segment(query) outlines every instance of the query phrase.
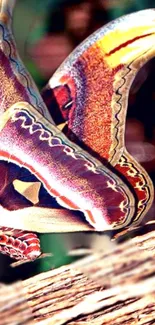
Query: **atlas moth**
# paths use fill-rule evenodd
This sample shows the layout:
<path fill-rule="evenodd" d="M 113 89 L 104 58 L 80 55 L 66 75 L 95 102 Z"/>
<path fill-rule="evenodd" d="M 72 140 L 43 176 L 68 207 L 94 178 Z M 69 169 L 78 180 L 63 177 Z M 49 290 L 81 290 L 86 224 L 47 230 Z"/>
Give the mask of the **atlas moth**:
<path fill-rule="evenodd" d="M 11 25 L 13 8 L 16 1 L 0 0 L 0 68 L 1 83 L 0 126 L 0 208 L 1 212 L 0 221 L 0 251 L 14 258 L 22 260 L 33 260 L 40 255 L 40 241 L 35 233 L 56 232 L 69 232 L 93 230 L 97 231 L 116 230 L 140 223 L 151 206 L 153 199 L 153 185 L 147 173 L 133 157 L 127 152 L 124 139 L 127 104 L 130 87 L 141 66 L 154 57 L 155 49 L 155 11 L 151 9 L 131 14 L 118 19 L 108 24 L 94 33 L 74 51 L 58 69 L 40 95 L 31 77 L 20 60 L 12 33 Z M 58 127 L 63 123 L 67 126 L 67 131 Z"/>

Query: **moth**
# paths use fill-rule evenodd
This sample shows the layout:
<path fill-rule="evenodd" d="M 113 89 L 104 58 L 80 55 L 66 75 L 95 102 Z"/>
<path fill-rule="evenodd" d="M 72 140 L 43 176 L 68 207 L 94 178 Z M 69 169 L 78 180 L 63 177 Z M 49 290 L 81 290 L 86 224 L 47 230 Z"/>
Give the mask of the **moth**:
<path fill-rule="evenodd" d="M 147 173 L 133 157 L 127 152 L 124 139 L 127 105 L 130 87 L 139 69 L 155 55 L 155 11 L 151 9 L 125 16 L 114 21 L 100 29 L 82 43 L 64 62 L 50 80 L 40 95 L 34 82 L 20 60 L 12 33 L 11 25 L 13 9 L 16 1 L 0 0 L 0 76 L 1 80 L 0 93 L 1 98 L 0 109 L 0 225 L 0 251 L 16 259 L 23 260 L 33 260 L 41 254 L 39 238 L 36 233 L 53 232 L 67 232 L 93 230 L 100 231 L 125 228 L 140 222 L 150 208 L 153 200 L 153 185 Z"/>

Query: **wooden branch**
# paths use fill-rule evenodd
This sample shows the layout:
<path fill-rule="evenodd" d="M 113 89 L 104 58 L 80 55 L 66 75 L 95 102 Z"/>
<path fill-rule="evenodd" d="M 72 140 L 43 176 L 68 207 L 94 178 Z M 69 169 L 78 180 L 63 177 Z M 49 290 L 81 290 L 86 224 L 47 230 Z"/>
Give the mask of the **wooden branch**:
<path fill-rule="evenodd" d="M 100 251 L 82 259 L 78 262 L 49 271 L 15 284 L 0 286 L 0 325 L 13 324 L 32 324 L 36 323 L 42 325 L 60 325 L 65 324 L 92 325 L 131 325 L 135 324 L 142 325 L 150 325 L 155 323 L 155 223 L 148 223 L 139 231 L 130 232 L 128 236 L 130 239 L 117 245 L 111 252 L 104 253 Z M 134 237 L 130 238 L 132 234 Z"/>

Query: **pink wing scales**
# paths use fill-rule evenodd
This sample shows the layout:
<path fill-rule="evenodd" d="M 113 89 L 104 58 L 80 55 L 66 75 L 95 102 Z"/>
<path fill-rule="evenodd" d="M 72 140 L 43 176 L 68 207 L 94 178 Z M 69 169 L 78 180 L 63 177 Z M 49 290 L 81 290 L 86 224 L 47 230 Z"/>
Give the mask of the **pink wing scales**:
<path fill-rule="evenodd" d="M 81 145 L 102 161 L 110 163 L 124 180 L 129 182 L 135 196 L 137 211 L 133 218 L 134 223 L 139 222 L 144 216 L 150 207 L 153 199 L 153 186 L 149 177 L 145 171 L 126 150 L 124 142 L 125 124 L 128 97 L 130 88 L 136 74 L 142 65 L 153 57 L 155 52 L 154 42 L 155 42 L 155 10 L 148 10 L 124 17 L 113 22 L 97 32 L 76 49 L 54 75 L 42 93 L 43 98 L 54 119 L 55 113 L 52 115 L 52 99 L 50 104 L 49 98 L 50 90 L 58 104 L 56 108 L 60 112 L 63 119 L 67 121 L 68 130 L 67 135 L 71 140 Z M 68 97 L 63 97 L 63 102 L 60 96 L 63 86 L 65 93 L 68 87 Z M 70 96 L 72 104 L 68 105 Z"/>
<path fill-rule="evenodd" d="M 25 101 L 29 102 L 34 105 L 37 110 L 52 122 L 53 122 L 47 109 L 37 89 L 35 84 L 23 65 L 23 63 L 21 62 L 17 52 L 16 45 L 11 34 L 10 26 L 4 25 L 0 18 L 0 37 L 1 41 L 0 48 L 0 77 L 3 82 L 1 85 L 0 94 L 1 98 L 0 113 L 1 114 L 5 111 L 12 105 L 20 101 Z"/>
<path fill-rule="evenodd" d="M 74 140 L 74 135 L 89 148 L 100 156 L 104 157 L 105 159 L 110 160 L 110 152 L 114 142 L 113 135 L 111 131 L 111 126 L 114 119 L 112 110 L 110 109 L 114 91 L 112 86 L 114 82 L 116 74 L 123 69 L 123 65 L 119 65 L 114 69 L 109 69 L 109 67 L 104 60 L 104 56 L 99 47 L 95 44 L 82 53 L 68 69 L 64 67 L 64 72 L 63 71 L 57 73 L 52 77 L 47 86 L 42 92 L 43 98 L 53 117 L 55 114 L 52 110 L 54 97 L 56 99 L 58 104 L 57 109 L 61 112 L 62 118 L 68 122 L 68 137 L 73 138 Z M 49 85 L 57 85 L 52 90 Z M 51 102 L 50 101 L 50 88 L 51 90 Z M 73 105 L 69 105 L 70 102 Z"/>
<path fill-rule="evenodd" d="M 9 168 L 11 162 L 20 167 L 24 166 L 28 170 L 44 185 L 50 195 L 56 198 L 61 205 L 68 208 L 82 211 L 89 222 L 98 230 L 102 230 L 122 227 L 129 224 L 136 217 L 137 205 L 135 208 L 136 195 L 129 182 L 125 181 L 110 169 L 71 142 L 55 127 L 46 107 L 43 103 L 31 79 L 25 70 L 16 52 L 16 48 L 10 32 L 10 27 L 6 26 L 8 18 L 7 10 L 10 9 L 10 1 L 2 0 L 1 4 L 2 8 L 0 29 L 2 41 L 3 63 L 5 67 L 1 69 L 1 79 L 5 79 L 1 109 L 1 119 L 0 123 L 1 135 L 0 140 L 1 160 L 6 162 Z M 122 155 L 121 148 L 123 148 L 123 135 L 125 120 L 125 100 L 120 106 L 120 94 L 115 90 L 120 88 L 120 81 L 126 67 L 119 59 L 115 66 L 111 66 L 112 61 L 106 61 L 113 55 L 113 51 L 107 51 L 107 58 L 102 45 L 98 41 L 102 33 L 97 33 L 82 45 L 80 56 L 78 51 L 66 63 L 64 71 L 60 70 L 61 74 L 54 78 L 55 96 L 59 96 L 57 91 L 62 90 L 65 82 L 67 91 L 63 97 L 61 92 L 60 102 L 68 101 L 61 112 L 61 118 L 68 118 L 70 129 L 88 146 L 100 155 L 104 152 L 103 157 L 111 161 L 114 165 L 118 164 Z M 2 227 L 4 235 L 13 237 L 12 244 L 13 249 L 13 240 L 22 240 L 27 246 L 22 257 L 31 258 L 40 253 L 39 246 L 35 247 L 36 241 L 35 234 L 31 237 L 34 248 L 29 248 L 29 236 L 26 232 L 16 239 L 15 230 L 10 230 L 10 235 Z M 117 29 L 120 21 L 103 29 L 103 34 L 108 35 Z M 114 38 L 104 39 L 104 44 L 116 43 Z M 0 211 L 7 216 L 8 210 L 2 205 Z M 8 243 L 10 237 L 2 237 L 3 243 Z M 96 123 L 95 140 L 91 132 Z M 50 123 L 39 114 L 36 109 L 43 113 Z M 123 21 L 126 28 L 128 24 L 127 16 Z M 98 64 L 101 71 L 103 67 L 104 73 L 98 74 Z M 130 85 L 129 77 L 126 84 L 128 90 Z M 118 44 L 114 44 L 114 48 L 119 50 Z M 147 187 L 149 182 L 146 174 Z M 102 107 L 103 102 L 107 109 Z M 122 153 L 127 157 L 127 152 Z M 105 93 L 101 90 L 105 87 Z M 121 166 L 121 174 L 124 167 Z M 104 125 L 101 124 L 104 118 Z M 20 199 L 17 205 L 21 204 Z M 153 16 L 152 11 L 149 16 Z M 66 108 L 70 108 L 69 113 Z"/>
<path fill-rule="evenodd" d="M 135 211 L 134 206 L 134 198 L 128 187 L 111 171 L 85 152 L 65 138 L 56 128 L 49 123 L 31 106 L 26 103 L 18 103 L 13 106 L 4 114 L 1 123 L 0 154 L 6 160 L 11 157 L 10 161 L 20 166 L 24 166 L 41 181 L 49 193 L 57 199 L 58 203 L 67 208 L 83 211 L 87 220 L 97 229 L 104 229 L 118 228 L 125 224 L 129 223 Z M 20 136 L 20 142 L 17 140 Z M 120 216 L 118 221 L 117 215 Z"/>
<path fill-rule="evenodd" d="M 1 84 L 0 89 L 0 116 L 12 105 L 19 101 L 24 100 L 34 105 L 36 109 L 37 109 L 53 123 L 49 113 L 32 79 L 24 67 L 18 55 L 15 43 L 12 34 L 11 26 L 12 16 L 12 11 L 16 0 L 1 0 L 0 3 L 0 75 Z M 36 245 L 36 235 L 31 233 L 23 232 L 22 233 L 24 240 L 20 235 L 20 239 L 18 238 L 18 245 L 17 244 L 17 239 L 14 242 L 14 236 L 17 237 L 17 232 L 12 229 L 9 234 L 5 234 L 4 227 L 0 227 L 3 236 L 2 243 L 0 239 L 0 248 L 2 252 L 5 252 L 15 257 L 35 258 L 40 254 L 39 241 L 37 238 L 37 248 Z M 0 157 L 0 171 L 1 177 L 0 184 L 1 182 L 0 198 L 5 208 L 14 209 L 30 206 L 30 202 L 16 192 L 13 188 L 12 182 L 15 177 L 18 179 L 18 175 L 11 174 L 10 168 L 10 164 L 8 163 L 3 164 L 3 157 Z M 20 247 L 25 247 L 25 250 L 20 251 Z M 31 236 L 31 246 L 29 243 L 29 236 Z M 10 239 L 13 247 L 8 243 Z M 18 249 L 14 248 L 14 244 L 18 246 Z M 30 246 L 33 247 L 33 252 L 31 252 Z M 9 154 L 7 162 L 9 162 Z M 12 248 L 14 251 L 10 252 Z M 2 185 L 2 180 L 4 181 Z"/>
<path fill-rule="evenodd" d="M 137 203 L 137 212 L 133 220 L 134 225 L 138 224 L 143 218 L 144 216 L 150 208 L 151 205 L 153 200 L 153 192 L 154 190 L 151 181 L 148 176 L 144 169 L 140 166 L 139 168 L 139 164 L 130 156 L 128 152 L 124 152 L 124 153 L 121 157 L 118 164 L 115 165 L 115 168 L 122 173 L 128 179 L 130 183 L 133 187 L 137 195 L 138 200 Z"/>

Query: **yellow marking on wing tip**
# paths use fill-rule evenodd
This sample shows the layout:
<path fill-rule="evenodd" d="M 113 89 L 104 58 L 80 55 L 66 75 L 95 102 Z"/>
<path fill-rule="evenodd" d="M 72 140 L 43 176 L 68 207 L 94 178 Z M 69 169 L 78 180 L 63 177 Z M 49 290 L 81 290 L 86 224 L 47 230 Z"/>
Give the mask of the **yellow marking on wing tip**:
<path fill-rule="evenodd" d="M 124 29 L 120 30 L 116 29 L 107 33 L 103 38 L 99 40 L 96 44 L 100 49 L 104 56 L 104 58 L 108 65 L 112 68 L 114 68 L 121 64 L 129 63 L 142 53 L 148 48 L 148 49 L 155 44 L 155 21 L 152 21 L 150 24 L 142 26 L 136 26 L 133 28 L 128 29 L 130 30 Z M 145 35 L 147 36 L 136 40 L 135 39 L 137 37 L 143 36 Z M 130 40 L 134 40 L 132 43 L 125 45 Z M 110 52 L 118 48 L 118 50 L 113 53 Z M 119 46 L 124 45 L 124 46 L 119 49 Z M 151 33 L 153 35 L 146 35 Z"/>
<path fill-rule="evenodd" d="M 41 185 L 41 183 L 39 182 L 26 182 L 19 180 L 14 180 L 13 183 L 14 188 L 16 191 L 27 199 L 34 204 L 37 204 L 39 201 L 39 193 Z"/>

